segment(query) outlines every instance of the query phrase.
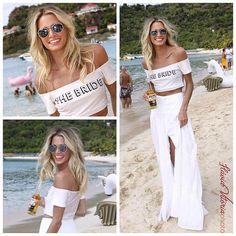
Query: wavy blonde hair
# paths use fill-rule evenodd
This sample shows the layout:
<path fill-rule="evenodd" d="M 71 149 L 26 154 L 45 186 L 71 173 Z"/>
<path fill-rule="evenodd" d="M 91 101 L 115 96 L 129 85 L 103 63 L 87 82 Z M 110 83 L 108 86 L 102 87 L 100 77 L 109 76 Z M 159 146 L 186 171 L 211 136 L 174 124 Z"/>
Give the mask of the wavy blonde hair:
<path fill-rule="evenodd" d="M 52 141 L 53 137 L 58 136 L 63 137 L 66 144 L 70 152 L 70 158 L 68 164 L 69 168 L 77 182 L 80 187 L 80 192 L 85 192 L 87 187 L 88 175 L 85 167 L 85 163 L 84 159 L 82 155 L 82 143 L 80 138 L 78 134 L 74 128 L 59 128 L 55 127 L 49 131 L 47 135 L 43 146 L 39 155 L 39 166 L 41 166 L 40 173 L 40 183 L 44 182 L 47 179 L 54 179 L 54 176 L 57 170 L 56 164 L 51 154 L 48 149 Z"/>
<path fill-rule="evenodd" d="M 150 39 L 150 33 L 151 27 L 154 22 L 158 22 L 162 23 L 164 27 L 167 31 L 167 37 L 166 44 L 170 46 L 178 46 L 174 38 L 175 37 L 177 37 L 177 33 L 174 28 L 176 28 L 166 20 L 162 19 L 158 17 L 153 17 L 148 19 L 147 19 L 144 24 L 143 29 L 141 36 L 142 53 L 144 57 L 145 62 L 146 62 L 148 70 L 152 70 L 152 66 L 153 60 L 156 54 L 156 53 Z"/>
<path fill-rule="evenodd" d="M 73 23 L 72 18 L 63 11 L 55 6 L 51 5 L 47 5 L 36 9 L 30 16 L 28 22 L 28 38 L 30 42 L 30 52 L 34 61 L 36 64 L 36 75 L 39 79 L 39 86 L 42 82 L 45 86 L 44 79 L 48 77 L 52 67 L 52 63 L 50 53 L 44 46 L 40 38 L 37 33 L 38 29 L 38 22 L 41 17 L 45 15 L 53 14 L 64 26 L 68 32 L 67 41 L 66 45 L 64 50 L 63 61 L 66 67 L 71 71 L 80 70 L 80 79 L 83 80 L 88 73 L 94 71 L 95 68 L 94 63 L 94 56 L 93 49 L 87 45 L 83 45 L 77 40 L 76 35 L 75 27 Z"/>

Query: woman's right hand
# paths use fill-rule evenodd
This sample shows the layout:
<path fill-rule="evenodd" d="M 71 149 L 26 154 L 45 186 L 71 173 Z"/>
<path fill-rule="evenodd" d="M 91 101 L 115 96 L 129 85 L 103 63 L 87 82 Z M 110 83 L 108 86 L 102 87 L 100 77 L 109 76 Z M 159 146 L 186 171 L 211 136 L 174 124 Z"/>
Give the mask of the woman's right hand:
<path fill-rule="evenodd" d="M 148 102 L 148 98 L 147 91 L 145 91 L 145 93 L 143 95 L 143 99 Z"/>
<path fill-rule="evenodd" d="M 45 207 L 45 198 L 43 197 L 42 196 L 40 200 L 36 200 L 35 198 L 35 204 L 36 202 L 39 206 L 44 207 Z"/>

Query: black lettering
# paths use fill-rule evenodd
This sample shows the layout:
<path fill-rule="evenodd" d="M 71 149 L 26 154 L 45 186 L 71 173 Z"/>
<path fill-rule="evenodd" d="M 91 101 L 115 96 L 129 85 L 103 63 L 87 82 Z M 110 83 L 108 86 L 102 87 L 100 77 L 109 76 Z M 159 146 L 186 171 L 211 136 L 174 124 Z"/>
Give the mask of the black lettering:
<path fill-rule="evenodd" d="M 80 88 L 83 94 L 90 92 L 89 91 L 86 86 L 81 86 Z"/>
<path fill-rule="evenodd" d="M 68 101 L 72 100 L 73 98 L 72 94 L 70 93 L 72 92 L 68 92 L 65 94 Z"/>
<path fill-rule="evenodd" d="M 92 92 L 91 83 L 87 84 L 86 85 L 90 92 L 91 90 Z"/>
<path fill-rule="evenodd" d="M 101 88 L 103 85 L 103 81 L 100 77 L 98 80 L 97 78 L 97 81 Z"/>
<path fill-rule="evenodd" d="M 92 82 L 90 83 L 93 90 L 94 90 L 98 88 L 98 84 L 96 82 Z"/>
<path fill-rule="evenodd" d="M 59 98 L 56 98 L 54 101 L 55 106 L 56 105 L 59 104 Z"/>
<path fill-rule="evenodd" d="M 79 97 L 81 94 L 79 90 L 80 89 L 74 89 L 74 94 L 75 92 L 76 97 Z"/>

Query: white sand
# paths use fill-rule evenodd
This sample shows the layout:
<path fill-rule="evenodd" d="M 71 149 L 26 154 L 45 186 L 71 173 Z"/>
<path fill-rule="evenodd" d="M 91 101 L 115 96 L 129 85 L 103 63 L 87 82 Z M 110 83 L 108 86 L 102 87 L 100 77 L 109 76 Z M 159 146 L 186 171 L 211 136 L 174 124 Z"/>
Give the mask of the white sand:
<path fill-rule="evenodd" d="M 83 217 L 77 218 L 75 221 L 78 229 L 78 233 L 115 233 L 116 231 L 116 226 L 106 226 L 102 225 L 101 220 L 98 215 L 94 215 L 94 214 L 96 211 L 96 207 L 92 207 L 87 210 L 87 214 Z M 112 194 L 114 195 L 103 200 L 104 201 L 116 201 L 116 194 Z"/>
<path fill-rule="evenodd" d="M 198 147 L 198 157 L 203 185 L 203 200 L 209 213 L 205 218 L 203 233 L 220 233 L 220 191 L 224 190 L 220 183 L 220 169 L 219 162 L 226 164 L 232 169 L 225 175 L 224 183 L 231 190 L 228 196 L 231 200 L 233 195 L 232 154 L 232 132 L 233 113 L 232 106 L 232 88 L 222 89 L 212 92 L 207 92 L 205 88 L 200 85 L 194 92 L 188 112 L 191 119 Z M 162 189 L 159 168 L 157 162 L 151 137 L 150 128 L 145 128 L 147 129 L 137 135 L 133 130 L 133 137 L 121 145 L 120 164 L 121 162 L 120 179 L 120 216 L 121 232 L 142 232 L 179 233 L 194 232 L 177 227 L 177 220 L 173 217 L 167 222 L 157 222 L 157 215 L 160 209 L 162 198 Z M 233 221 L 232 217 L 233 213 L 232 204 L 227 201 L 224 218 L 225 232 L 232 232 L 233 228 Z M 125 139 L 125 131 L 121 131 Z M 126 132 L 130 132 L 127 129 L 128 125 L 126 123 Z M 137 125 L 132 119 L 132 125 Z"/>

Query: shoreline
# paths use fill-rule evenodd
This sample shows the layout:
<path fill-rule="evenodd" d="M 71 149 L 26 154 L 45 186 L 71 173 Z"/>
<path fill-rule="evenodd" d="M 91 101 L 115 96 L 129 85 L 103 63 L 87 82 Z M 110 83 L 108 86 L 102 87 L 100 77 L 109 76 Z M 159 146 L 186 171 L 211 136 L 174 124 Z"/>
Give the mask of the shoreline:
<path fill-rule="evenodd" d="M 107 155 L 106 156 L 100 155 L 94 155 L 96 156 L 91 155 L 91 152 L 87 152 L 87 155 L 84 156 L 85 160 L 90 161 L 101 162 L 116 163 L 116 158 L 115 154 Z M 31 153 L 30 156 L 26 156 L 28 155 L 26 154 L 20 156 L 16 156 L 16 154 L 12 154 L 8 155 L 4 153 L 3 156 L 3 160 L 10 161 L 37 161 L 38 159 L 38 157 L 36 153 L 33 157 Z"/>
<path fill-rule="evenodd" d="M 101 41 L 105 41 L 109 40 L 109 37 L 117 33 L 108 32 L 104 32 L 106 33 L 98 33 L 86 36 L 85 36 L 82 38 L 78 38 L 79 42 L 83 44 L 83 43 L 87 44 L 92 42 L 91 41 L 94 37 L 97 40 Z M 22 54 L 27 53 L 29 52 L 29 48 L 25 48 L 27 49 L 21 49 L 20 51 L 10 54 L 4 54 L 4 51 L 3 54 L 3 60 L 11 58 L 18 57 Z"/>
<path fill-rule="evenodd" d="M 4 224 L 3 227 L 3 233 L 37 233 L 39 229 L 40 224 L 42 217 L 42 215 L 38 216 L 34 216 L 31 218 L 24 219 L 20 220 L 14 224 L 11 224 L 4 227 Z M 97 203 L 106 199 L 107 199 L 107 197 L 103 192 L 95 194 L 92 198 L 90 198 L 86 199 L 87 212 L 85 217 L 88 216 L 86 217 L 91 217 L 91 213 L 93 216 L 94 212 L 94 207 L 96 210 L 96 205 Z M 83 218 L 85 218 L 83 217 L 76 217 L 75 220 L 78 221 L 78 219 Z"/>
<path fill-rule="evenodd" d="M 198 48 L 194 49 L 186 50 L 187 55 L 191 55 L 206 54 L 210 54 L 221 55 L 222 53 L 222 49 L 217 49 L 219 48 L 213 49 Z M 129 60 L 133 60 L 143 58 L 143 57 L 141 53 L 140 54 L 132 53 L 128 53 L 124 54 L 121 58 L 121 60 L 125 60 L 123 61 Z"/>

